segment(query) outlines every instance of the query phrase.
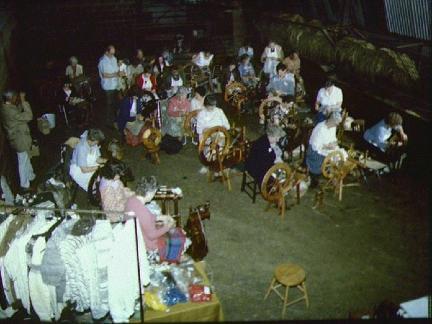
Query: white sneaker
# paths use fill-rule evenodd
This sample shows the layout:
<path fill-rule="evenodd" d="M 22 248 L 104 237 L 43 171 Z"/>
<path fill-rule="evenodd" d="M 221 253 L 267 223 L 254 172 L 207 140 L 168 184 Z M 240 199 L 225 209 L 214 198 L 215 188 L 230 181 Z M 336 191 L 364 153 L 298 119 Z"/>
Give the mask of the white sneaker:
<path fill-rule="evenodd" d="M 206 174 L 208 172 L 208 168 L 204 166 L 199 170 L 200 175 L 201 174 Z"/>

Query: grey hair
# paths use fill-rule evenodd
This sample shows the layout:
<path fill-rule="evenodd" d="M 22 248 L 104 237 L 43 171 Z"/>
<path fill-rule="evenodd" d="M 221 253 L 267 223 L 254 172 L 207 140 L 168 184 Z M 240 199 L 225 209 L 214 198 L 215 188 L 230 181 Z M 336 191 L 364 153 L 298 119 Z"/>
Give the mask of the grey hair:
<path fill-rule="evenodd" d="M 105 138 L 105 136 L 103 132 L 99 129 L 89 129 L 88 132 L 87 139 L 91 141 L 93 141 L 102 142 Z"/>
<path fill-rule="evenodd" d="M 137 195 L 145 197 L 148 193 L 156 191 L 158 187 L 156 177 L 152 176 L 148 177 L 143 176 L 137 183 L 136 186 L 135 191 Z"/>
<path fill-rule="evenodd" d="M 69 60 L 71 64 L 76 63 L 78 63 L 78 61 L 77 57 L 73 56 L 71 56 Z"/>
<path fill-rule="evenodd" d="M 268 137 L 279 138 L 285 136 L 285 132 L 279 127 L 275 126 L 269 126 L 266 131 Z"/>
<path fill-rule="evenodd" d="M 15 96 L 16 96 L 16 92 L 12 90 L 8 90 L 4 92 L 2 96 L 4 102 L 9 101 Z"/>
<path fill-rule="evenodd" d="M 336 125 L 341 123 L 342 119 L 342 117 L 340 113 L 341 112 L 333 112 L 328 116 L 327 120 L 336 124 Z"/>
<path fill-rule="evenodd" d="M 187 88 L 183 86 L 180 86 L 178 89 L 178 90 L 177 94 L 180 95 L 187 95 L 189 92 Z"/>

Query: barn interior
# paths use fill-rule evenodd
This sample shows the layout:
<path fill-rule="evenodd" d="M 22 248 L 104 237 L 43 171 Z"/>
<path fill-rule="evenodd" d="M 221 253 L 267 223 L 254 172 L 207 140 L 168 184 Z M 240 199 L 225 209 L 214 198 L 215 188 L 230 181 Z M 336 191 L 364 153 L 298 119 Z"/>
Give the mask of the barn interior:
<path fill-rule="evenodd" d="M 132 171 L 134 179 L 126 185 L 134 191 L 141 176 L 155 176 L 159 185 L 181 188 L 182 194 L 176 214 L 184 226 L 192 208 L 209 201 L 211 218 L 203 221 L 208 252 L 203 260 L 212 291 L 218 298 L 218 314 L 214 317 L 199 311 L 191 312 L 191 317 L 173 317 L 177 306 L 171 306 L 171 317 L 164 318 L 141 299 L 128 321 L 220 321 L 341 320 L 359 318 L 401 318 L 400 304 L 422 298 L 430 301 L 430 224 L 429 211 L 431 163 L 430 136 L 432 114 L 431 97 L 431 2 L 427 0 L 175 0 L 56 0 L 27 1 L 20 0 L 0 2 L 0 94 L 10 89 L 25 92 L 34 116 L 28 124 L 39 151 L 31 160 L 36 177 L 31 183 L 30 192 L 35 194 L 52 174 L 53 168 L 63 164 L 60 147 L 71 137 L 79 138 L 86 128 L 99 128 L 105 135 L 105 144 L 115 139 L 122 160 Z M 354 121 L 362 121 L 362 131 L 373 126 L 391 112 L 397 112 L 403 119 L 403 128 L 409 139 L 403 146 L 403 158 L 378 168 L 360 166 L 358 175 L 344 174 L 339 188 L 334 179 L 322 179 L 318 188 L 311 188 L 305 163 L 309 136 L 293 147 L 284 162 L 290 172 L 304 175 L 283 199 L 283 209 L 277 201 L 268 202 L 259 183 L 255 201 L 243 190 L 245 172 L 244 159 L 230 169 L 229 175 L 210 179 L 199 171 L 204 164 L 200 144 L 194 145 L 190 139 L 173 155 L 157 148 L 157 156 L 144 145 L 130 146 L 119 130 L 106 124 L 106 102 L 97 65 L 109 44 L 114 45 L 116 58 L 131 63 L 139 48 L 149 60 L 176 47 L 179 33 L 184 41 L 182 51 L 173 54 L 173 64 L 179 68 L 192 94 L 198 85 L 204 85 L 208 93 L 214 93 L 232 128 L 237 127 L 250 145 L 267 132 L 259 119 L 259 107 L 265 98 L 246 93 L 241 101 L 229 95 L 223 82 L 224 74 L 242 46 L 250 45 L 256 53 L 251 61 L 257 74 L 263 73 L 263 62 L 260 57 L 270 40 L 281 46 L 286 54 L 295 50 L 301 59 L 301 75 L 305 91 L 296 103 L 301 120 L 314 118 L 317 94 L 329 78 L 343 91 L 343 108 Z M 71 56 L 77 57 L 85 72 L 92 95 L 91 112 L 87 127 L 79 127 L 69 120 L 56 98 L 64 83 L 66 67 Z M 273 292 L 264 300 L 277 265 L 298 264 L 305 272 L 308 302 L 301 301 L 283 309 L 283 297 Z M 0 146 L 0 170 L 13 195 L 25 196 L 21 191 L 16 153 L 2 128 Z M 89 309 L 79 312 L 70 305 L 62 311 L 61 320 L 87 322 L 93 321 L 116 322 L 109 312 L 97 320 Z M 27 310 L 20 303 L 2 305 L 1 318 L 41 320 L 34 308 Z M 201 78 L 190 64 L 192 55 L 204 49 L 214 55 L 209 76 Z M 101 204 L 92 202 L 88 192 L 77 187 L 67 208 L 74 204 L 80 210 L 101 211 Z M 340 144 L 347 142 L 346 150 L 364 153 L 361 133 L 341 131 Z M 0 205 L 6 214 L 26 208 L 16 202 L 7 202 L 3 194 Z M 55 116 L 55 127 L 46 130 L 38 119 L 47 114 Z M 151 126 L 161 133 L 164 114 L 158 113 Z M 300 297 L 305 292 L 290 289 L 289 299 Z M 162 109 L 169 99 L 161 96 L 157 108 Z M 350 182 L 357 182 L 352 186 L 342 187 Z M 5 306 L 14 310 L 7 314 Z"/>

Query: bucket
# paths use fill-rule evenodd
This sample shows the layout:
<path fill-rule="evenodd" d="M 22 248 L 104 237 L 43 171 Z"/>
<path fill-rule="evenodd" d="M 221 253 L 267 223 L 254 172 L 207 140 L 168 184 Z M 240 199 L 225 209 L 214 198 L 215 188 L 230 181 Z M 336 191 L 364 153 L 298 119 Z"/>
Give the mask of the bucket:
<path fill-rule="evenodd" d="M 41 116 L 46 119 L 48 121 L 50 129 L 56 128 L 55 127 L 55 114 L 45 114 Z"/>

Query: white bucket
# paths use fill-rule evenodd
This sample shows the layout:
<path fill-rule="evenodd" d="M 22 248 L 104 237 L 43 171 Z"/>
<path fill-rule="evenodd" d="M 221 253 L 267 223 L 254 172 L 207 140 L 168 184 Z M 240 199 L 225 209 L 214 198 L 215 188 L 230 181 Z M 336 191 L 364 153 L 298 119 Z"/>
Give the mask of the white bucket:
<path fill-rule="evenodd" d="M 50 126 L 50 130 L 51 129 L 55 128 L 55 114 L 45 114 L 41 116 L 46 119 L 47 120 L 48 120 Z"/>

